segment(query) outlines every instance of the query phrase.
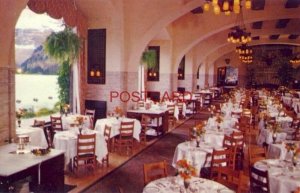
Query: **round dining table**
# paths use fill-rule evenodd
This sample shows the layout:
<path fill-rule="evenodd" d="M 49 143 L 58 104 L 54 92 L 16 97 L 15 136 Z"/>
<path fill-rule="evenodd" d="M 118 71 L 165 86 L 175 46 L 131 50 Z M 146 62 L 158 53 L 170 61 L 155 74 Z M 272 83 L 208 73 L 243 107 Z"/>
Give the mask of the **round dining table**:
<path fill-rule="evenodd" d="M 200 175 L 200 171 L 202 167 L 209 167 L 210 165 L 211 159 L 211 155 L 213 151 L 213 149 L 223 149 L 222 146 L 218 145 L 217 143 L 213 143 L 201 142 L 200 143 L 199 147 L 196 147 L 196 142 L 194 141 L 188 141 L 186 142 L 180 143 L 176 148 L 175 152 L 173 157 L 172 166 L 176 168 L 176 164 L 178 160 L 186 159 L 189 162 L 196 168 L 196 173 Z"/>
<path fill-rule="evenodd" d="M 72 163 L 73 159 L 77 154 L 77 140 L 79 132 L 78 128 L 73 128 L 73 129 L 62 131 L 57 131 L 55 135 L 54 134 L 54 139 L 53 144 L 54 142 L 55 149 L 63 150 L 65 153 L 65 166 L 69 165 L 70 163 L 72 167 Z M 83 135 L 88 134 L 96 134 L 96 145 L 95 154 L 97 155 L 97 159 L 100 163 L 107 154 L 108 152 L 107 148 L 107 144 L 105 140 L 103 135 L 98 131 L 88 129 L 84 129 L 81 131 Z"/>
<path fill-rule="evenodd" d="M 262 171 L 264 171 L 268 170 L 269 180 L 270 193 L 276 193 L 291 192 L 295 191 L 299 186 L 300 188 L 300 167 L 299 163 L 295 166 L 294 167 L 291 161 L 292 160 L 269 159 L 265 159 L 267 160 L 262 160 L 255 163 L 254 167 Z"/>
<path fill-rule="evenodd" d="M 184 183 L 183 179 L 179 176 L 171 176 L 169 177 L 161 178 L 153 181 L 146 185 L 143 190 L 143 193 L 234 193 L 234 191 L 219 183 L 214 181 L 202 178 L 194 177 L 193 176 L 190 180 L 190 184 L 187 189 L 184 187 Z"/>

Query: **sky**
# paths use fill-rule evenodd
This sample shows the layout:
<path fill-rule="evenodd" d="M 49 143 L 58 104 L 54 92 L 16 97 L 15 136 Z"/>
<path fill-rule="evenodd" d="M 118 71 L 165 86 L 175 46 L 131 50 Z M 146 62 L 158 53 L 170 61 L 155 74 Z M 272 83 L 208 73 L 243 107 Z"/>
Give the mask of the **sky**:
<path fill-rule="evenodd" d="M 52 18 L 45 13 L 46 14 L 37 14 L 33 12 L 28 8 L 27 8 L 22 11 L 22 12 L 16 25 L 16 28 L 19 29 L 30 29 L 28 28 L 37 29 L 41 29 L 39 30 L 46 29 L 51 29 L 54 31 L 60 31 L 64 29 L 63 25 L 62 24 L 62 18 L 61 20 L 57 20 Z"/>

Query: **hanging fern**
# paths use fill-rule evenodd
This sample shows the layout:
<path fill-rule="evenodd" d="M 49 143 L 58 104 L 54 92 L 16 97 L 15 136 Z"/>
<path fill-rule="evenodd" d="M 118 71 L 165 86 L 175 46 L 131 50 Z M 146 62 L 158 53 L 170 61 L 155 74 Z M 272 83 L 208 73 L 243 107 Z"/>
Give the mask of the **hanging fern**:
<path fill-rule="evenodd" d="M 143 64 L 144 63 L 147 64 L 147 68 L 150 69 L 155 69 L 156 67 L 156 62 L 157 64 L 156 58 L 156 54 L 155 50 L 147 50 L 143 52 L 141 60 Z"/>
<path fill-rule="evenodd" d="M 48 36 L 44 44 L 44 49 L 46 54 L 51 58 L 52 58 L 60 63 L 58 77 L 59 93 L 59 97 L 61 104 L 69 104 L 70 98 L 70 67 L 74 62 L 79 54 L 81 46 L 81 41 L 77 34 L 74 33 L 71 28 L 67 27 L 62 31 L 58 32 L 54 32 Z"/>

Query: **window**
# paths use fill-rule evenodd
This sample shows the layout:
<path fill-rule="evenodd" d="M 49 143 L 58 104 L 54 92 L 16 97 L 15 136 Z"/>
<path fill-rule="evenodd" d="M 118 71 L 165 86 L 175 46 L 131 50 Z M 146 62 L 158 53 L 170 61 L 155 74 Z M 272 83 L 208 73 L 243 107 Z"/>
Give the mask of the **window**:
<path fill-rule="evenodd" d="M 88 84 L 105 84 L 106 68 L 106 29 L 92 29 L 88 30 L 88 58 L 87 77 Z"/>
<path fill-rule="evenodd" d="M 147 69 L 147 81 L 159 81 L 159 67 L 160 51 L 160 47 L 158 46 L 149 46 L 148 50 L 154 50 L 156 54 L 156 63 L 154 67 L 150 68 Z"/>

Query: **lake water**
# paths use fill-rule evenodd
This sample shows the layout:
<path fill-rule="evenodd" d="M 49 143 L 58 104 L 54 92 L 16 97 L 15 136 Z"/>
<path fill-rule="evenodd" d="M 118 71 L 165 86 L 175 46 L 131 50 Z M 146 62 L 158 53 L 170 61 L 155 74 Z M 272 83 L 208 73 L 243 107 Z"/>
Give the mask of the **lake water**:
<path fill-rule="evenodd" d="M 54 104 L 58 102 L 58 92 L 57 75 L 34 75 L 20 74 L 15 75 L 16 81 L 16 108 L 33 108 L 35 111 L 39 109 L 44 107 L 49 108 L 53 108 Z M 38 99 L 35 102 L 34 99 Z"/>

